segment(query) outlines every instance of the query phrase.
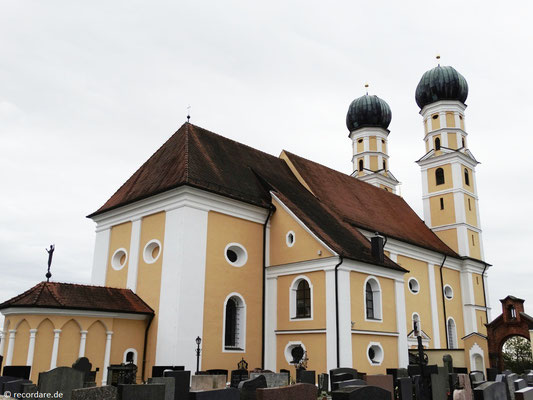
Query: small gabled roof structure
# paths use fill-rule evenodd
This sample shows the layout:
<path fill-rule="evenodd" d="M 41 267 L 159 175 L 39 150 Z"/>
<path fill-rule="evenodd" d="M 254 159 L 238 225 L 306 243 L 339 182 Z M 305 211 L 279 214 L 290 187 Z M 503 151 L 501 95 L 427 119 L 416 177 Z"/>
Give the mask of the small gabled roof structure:
<path fill-rule="evenodd" d="M 107 287 L 54 282 L 41 282 L 32 288 L 17 296 L 0 304 L 0 310 L 11 308 L 42 308 L 88 310 L 92 311 L 115 312 L 154 315 L 154 310 L 143 301 L 142 299 L 129 289 L 123 289 Z"/>

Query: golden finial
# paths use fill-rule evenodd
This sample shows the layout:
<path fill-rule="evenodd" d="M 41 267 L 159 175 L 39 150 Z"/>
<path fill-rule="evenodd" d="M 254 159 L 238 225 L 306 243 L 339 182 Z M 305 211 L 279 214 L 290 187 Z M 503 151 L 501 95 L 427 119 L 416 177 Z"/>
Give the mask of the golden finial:
<path fill-rule="evenodd" d="M 368 95 L 368 90 L 369 84 L 367 83 L 366 82 L 364 86 L 366 89 L 366 95 Z"/>
<path fill-rule="evenodd" d="M 441 58 L 439 54 L 437 54 L 436 57 L 438 64 L 439 67 L 440 65 L 440 58 Z"/>

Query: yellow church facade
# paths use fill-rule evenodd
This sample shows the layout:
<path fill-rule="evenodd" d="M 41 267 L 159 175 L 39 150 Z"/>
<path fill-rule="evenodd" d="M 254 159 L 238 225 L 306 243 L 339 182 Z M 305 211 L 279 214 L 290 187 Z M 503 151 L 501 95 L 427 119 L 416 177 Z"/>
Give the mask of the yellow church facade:
<path fill-rule="evenodd" d="M 351 103 L 346 120 L 353 149 L 353 174 L 344 174 L 284 151 L 278 158 L 186 123 L 99 209 L 89 216 L 97 225 L 91 286 L 44 282 L 0 306 L 5 319 L 0 348 L 7 365 L 32 365 L 32 380 L 41 371 L 71 363 L 84 354 L 101 371 L 97 379 L 105 384 L 107 366 L 133 358 L 139 369 L 138 379 L 148 379 L 153 365 L 184 365 L 187 370 L 196 370 L 195 338 L 202 337 L 200 369 L 234 369 L 243 357 L 251 366 L 275 371 L 291 368 L 291 349 L 301 345 L 307 353 L 308 369 L 323 373 L 335 367 L 352 367 L 369 374 L 384 373 L 387 368 L 406 367 L 419 334 L 431 360 L 441 362 L 443 353 L 453 354 L 455 365 L 481 370 L 489 366 L 485 324 L 488 316 L 486 285 L 488 265 L 484 262 L 475 181 L 475 160 L 466 146 L 465 108 L 460 79 L 448 68 L 431 72 L 434 80 L 444 75 L 448 86 L 434 94 L 431 79 L 417 96 L 423 118 L 426 153 L 418 162 L 422 169 L 424 222 L 396 192 L 398 181 L 389 169 L 388 139 L 391 114 L 387 104 L 376 96 L 365 95 Z"/>

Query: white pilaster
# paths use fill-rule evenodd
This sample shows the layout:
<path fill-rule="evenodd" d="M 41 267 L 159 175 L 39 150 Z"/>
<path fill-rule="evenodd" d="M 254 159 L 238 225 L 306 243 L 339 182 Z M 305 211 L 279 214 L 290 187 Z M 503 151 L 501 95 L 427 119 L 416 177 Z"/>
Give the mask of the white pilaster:
<path fill-rule="evenodd" d="M 367 136 L 363 138 L 363 149 L 365 152 L 369 151 L 369 137 Z"/>
<path fill-rule="evenodd" d="M 483 277 L 485 291 L 485 305 L 487 308 L 487 319 L 488 317 L 487 323 L 490 323 L 492 319 L 491 315 L 490 300 L 488 288 L 488 277 L 486 271 Z"/>
<path fill-rule="evenodd" d="M 472 274 L 469 272 L 461 272 L 460 275 L 461 284 L 461 288 L 463 303 L 463 313 L 465 328 L 465 335 L 475 332 L 477 332 L 477 323 L 475 309 L 475 301 L 473 285 Z"/>
<path fill-rule="evenodd" d="M 102 230 L 97 230 L 95 239 L 95 243 L 92 274 L 91 279 L 91 284 L 96 285 L 103 286 L 105 285 L 106 277 L 107 261 L 109 249 L 109 245 L 110 233 L 111 229 L 109 228 Z"/>
<path fill-rule="evenodd" d="M 104 357 L 104 365 L 102 373 L 102 386 L 106 385 L 107 380 L 108 368 L 110 364 L 110 356 L 111 352 L 112 338 L 113 332 L 111 331 L 107 331 L 106 334 L 106 343 Z"/>
<path fill-rule="evenodd" d="M 196 370 L 196 357 L 193 350 L 196 337 L 203 337 L 203 323 L 207 235 L 208 212 L 194 208 L 185 206 L 177 209 L 167 210 L 166 215 L 161 284 L 160 296 L 166 300 L 160 302 L 157 337 L 156 360 L 157 365 L 184 365 L 187 370 Z"/>
<path fill-rule="evenodd" d="M 408 354 L 407 329 L 405 295 L 404 282 L 399 281 L 395 281 L 395 292 L 396 314 L 398 337 L 398 368 L 406 368 L 409 363 Z"/>
<path fill-rule="evenodd" d="M 265 331 L 265 369 L 275 371 L 277 370 L 276 363 L 277 345 L 276 334 L 275 332 L 277 328 L 277 277 L 271 277 L 266 280 L 266 307 L 265 314 L 266 312 Z"/>
<path fill-rule="evenodd" d="M 448 144 L 448 133 L 446 132 L 441 132 L 441 146 L 444 147 L 449 147 Z"/>
<path fill-rule="evenodd" d="M 29 332 L 30 333 L 28 351 L 26 365 L 28 366 L 32 366 L 33 362 L 35 346 L 35 341 L 36 337 L 37 329 L 30 329 Z"/>
<path fill-rule="evenodd" d="M 335 297 L 335 272 L 333 268 L 325 271 L 326 297 L 326 358 L 326 366 L 328 371 L 337 367 L 336 352 L 336 320 Z"/>
<path fill-rule="evenodd" d="M 6 336 L 4 331 L 0 331 L 0 356 L 4 356 L 4 350 L 5 340 Z"/>
<path fill-rule="evenodd" d="M 88 331 L 86 330 L 81 330 L 80 333 L 80 341 L 79 352 L 78 357 L 83 357 L 85 356 L 86 340 Z"/>
<path fill-rule="evenodd" d="M 338 270 L 338 288 L 339 324 L 339 337 L 340 359 L 340 367 L 353 367 L 352 343 L 351 306 L 350 283 L 350 270 L 344 270 L 341 266 Z"/>
<path fill-rule="evenodd" d="M 15 329 L 10 329 L 9 332 L 9 340 L 8 344 L 7 355 L 5 365 L 8 366 L 12 365 L 12 361 L 13 357 L 15 342 L 15 338 L 17 330 Z"/>
<path fill-rule="evenodd" d="M 428 265 L 429 289 L 430 291 L 431 313 L 432 322 L 433 338 L 433 345 L 436 350 L 441 348 L 440 334 L 438 309 L 437 304 L 437 290 L 435 276 L 435 266 L 429 262 Z"/>
<path fill-rule="evenodd" d="M 458 245 L 458 251 L 459 255 L 464 256 L 470 256 L 469 249 L 469 239 L 466 225 L 460 225 L 457 227 Z"/>
<path fill-rule="evenodd" d="M 466 212 L 464 202 L 465 198 L 463 193 L 461 192 L 455 192 L 453 193 L 454 205 L 455 211 L 456 223 L 466 223 Z"/>
<path fill-rule="evenodd" d="M 127 280 L 127 288 L 128 288 L 135 292 L 136 291 L 138 272 L 139 252 L 140 240 L 141 228 L 141 224 L 142 220 L 140 218 L 132 221 L 132 226 L 130 244 L 129 258 Z"/>
<path fill-rule="evenodd" d="M 54 336 L 52 352 L 50 367 L 50 369 L 52 369 L 56 368 L 57 364 L 57 360 L 59 347 L 59 344 L 61 329 L 54 329 Z"/>

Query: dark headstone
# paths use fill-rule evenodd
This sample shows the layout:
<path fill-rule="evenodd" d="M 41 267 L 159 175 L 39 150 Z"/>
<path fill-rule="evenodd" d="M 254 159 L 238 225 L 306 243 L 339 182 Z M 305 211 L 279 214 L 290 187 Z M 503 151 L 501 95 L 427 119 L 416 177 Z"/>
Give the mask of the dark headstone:
<path fill-rule="evenodd" d="M 421 373 L 421 369 L 420 365 L 416 364 L 409 364 L 407 369 L 408 371 L 409 376 L 413 377 L 413 376 L 422 374 Z"/>
<path fill-rule="evenodd" d="M 471 382 L 473 388 L 474 388 L 485 382 L 486 382 L 484 375 L 482 371 L 471 371 L 469 375 Z"/>
<path fill-rule="evenodd" d="M 85 378 L 85 387 L 90 386 L 86 384 L 90 382 L 95 382 L 96 375 L 95 371 L 93 372 L 91 371 L 92 367 L 92 365 L 86 357 L 80 357 L 72 364 L 72 368 L 73 368 L 80 371 L 84 373 Z"/>
<path fill-rule="evenodd" d="M 168 370 L 175 371 L 179 370 L 183 371 L 185 369 L 184 366 L 153 366 L 152 369 L 152 377 L 163 377 L 164 375 L 164 371 Z"/>
<path fill-rule="evenodd" d="M 468 374 L 468 369 L 464 367 L 454 367 L 453 370 L 454 373 L 461 374 Z"/>
<path fill-rule="evenodd" d="M 519 390 L 515 392 L 515 399 L 518 400 L 533 400 L 533 388 L 528 387 Z"/>
<path fill-rule="evenodd" d="M 283 387 L 262 389 L 257 389 L 256 394 L 258 400 L 316 400 L 318 395 L 316 386 L 314 385 L 302 383 L 298 383 L 293 385 Z"/>
<path fill-rule="evenodd" d="M 228 375 L 228 370 L 224 369 L 210 369 L 205 371 L 207 375 L 225 375 L 227 381 Z"/>
<path fill-rule="evenodd" d="M 352 368 L 338 368 L 334 369 L 329 370 L 330 384 L 333 391 L 335 382 L 354 379 L 358 379 L 360 378 L 357 370 Z"/>
<path fill-rule="evenodd" d="M 413 390 L 412 379 L 409 377 L 403 377 L 397 379 L 398 392 L 398 396 L 399 400 L 412 400 L 413 398 Z"/>
<path fill-rule="evenodd" d="M 165 384 L 118 384 L 118 400 L 165 400 Z"/>
<path fill-rule="evenodd" d="M 240 382 L 239 386 L 240 394 L 240 400 L 256 400 L 256 389 L 261 388 L 267 388 L 267 384 L 266 379 L 264 375 L 260 375 L 255 378 Z"/>
<path fill-rule="evenodd" d="M 514 390 L 515 392 L 522 389 L 527 387 L 528 386 L 526 381 L 523 379 L 518 379 L 514 381 Z"/>
<path fill-rule="evenodd" d="M 289 375 L 286 373 L 279 373 L 263 372 L 257 373 L 259 372 L 254 372 L 250 374 L 249 379 L 253 379 L 259 375 L 265 376 L 267 383 L 267 388 L 280 387 L 289 385 Z"/>
<path fill-rule="evenodd" d="M 344 387 L 332 392 L 332 400 L 389 400 L 391 397 L 391 393 L 383 388 L 372 386 L 350 386 L 348 387 Z"/>
<path fill-rule="evenodd" d="M 449 383 L 448 382 L 448 371 L 447 367 L 438 367 L 438 374 L 431 374 L 431 382 L 432 400 L 447 400 L 448 396 L 447 397 Z"/>
<path fill-rule="evenodd" d="M 239 383 L 242 381 L 249 379 L 249 374 L 247 370 L 242 370 L 239 369 L 231 371 L 230 386 L 236 388 L 238 388 Z"/>
<path fill-rule="evenodd" d="M 38 386 L 32 383 L 23 383 L 21 386 L 21 393 L 37 393 L 38 391 Z"/>
<path fill-rule="evenodd" d="M 5 376 L 0 376 L 0 394 L 3 393 L 3 387 L 5 383 L 12 381 L 18 380 L 21 378 L 17 377 Z"/>
<path fill-rule="evenodd" d="M 507 395 L 505 385 L 501 382 L 485 382 L 476 387 L 473 392 L 474 394 L 474 400 L 507 400 Z"/>
<path fill-rule="evenodd" d="M 391 399 L 389 400 L 394 400 L 394 386 L 393 377 L 390 375 L 366 375 L 365 380 L 369 386 L 375 386 L 383 388 L 391 393 Z"/>
<path fill-rule="evenodd" d="M 174 391 L 174 400 L 188 399 L 190 387 L 190 380 L 191 372 L 189 371 L 175 370 L 173 371 L 166 371 L 164 374 L 165 377 L 170 377 L 174 378 L 175 382 Z"/>
<path fill-rule="evenodd" d="M 367 382 L 363 380 L 359 379 L 350 379 L 352 380 L 348 380 L 335 382 L 334 381 L 332 391 L 337 390 L 344 387 L 353 386 L 366 386 Z"/>
<path fill-rule="evenodd" d="M 325 392 L 329 392 L 329 375 L 325 373 L 321 373 L 318 377 L 318 390 L 319 394 Z"/>
<path fill-rule="evenodd" d="M 498 372 L 497 368 L 487 368 L 486 371 L 486 380 L 489 381 L 495 381 L 496 377 L 496 376 L 498 373 Z"/>
<path fill-rule="evenodd" d="M 172 377 L 153 377 L 148 379 L 148 384 L 161 384 L 165 385 L 165 400 L 175 400 L 174 392 L 175 390 L 175 379 Z"/>
<path fill-rule="evenodd" d="M 9 392 L 11 393 L 11 397 L 14 397 L 13 394 L 18 394 L 22 393 L 22 385 L 32 383 L 30 380 L 26 379 L 18 379 L 16 380 L 15 380 L 4 383 L 2 392 Z"/>
<path fill-rule="evenodd" d="M 526 376 L 526 381 L 528 384 L 528 386 L 533 386 L 533 372 L 529 372 Z"/>
<path fill-rule="evenodd" d="M 297 370 L 296 375 L 297 383 L 304 383 L 311 384 L 315 385 L 316 381 L 316 371 L 312 370 Z"/>
<path fill-rule="evenodd" d="M 117 400 L 118 393 L 117 392 L 117 388 L 109 385 L 110 386 L 105 386 L 89 388 L 75 389 L 72 392 L 72 400 Z"/>
<path fill-rule="evenodd" d="M 280 371 L 278 372 L 283 373 L 287 373 L 289 378 L 289 383 L 291 380 L 291 374 L 290 370 L 284 369 L 280 369 Z"/>
<path fill-rule="evenodd" d="M 3 368 L 3 372 L 2 376 L 6 376 L 17 377 L 21 379 L 29 379 L 30 377 L 31 370 L 31 366 L 6 366 Z"/>
<path fill-rule="evenodd" d="M 183 398 L 184 400 L 188 399 L 193 400 L 240 400 L 240 395 L 239 390 L 235 388 L 227 388 L 225 389 L 217 389 L 205 391 L 191 392 L 189 398 Z"/>
<path fill-rule="evenodd" d="M 72 390 L 75 389 L 83 388 L 84 382 L 84 373 L 69 367 L 59 367 L 49 371 L 39 373 L 38 383 L 39 393 L 50 393 L 50 396 L 54 396 L 56 392 L 62 393 L 63 395 L 62 399 L 70 400 Z"/>
<path fill-rule="evenodd" d="M 446 353 L 443 357 L 443 363 L 444 367 L 446 367 L 448 373 L 452 373 L 453 371 L 453 359 L 451 355 L 447 354 Z"/>
<path fill-rule="evenodd" d="M 137 367 L 135 364 L 123 364 L 109 365 L 107 373 L 107 383 L 114 386 L 118 386 L 120 384 L 135 384 L 136 381 Z"/>

